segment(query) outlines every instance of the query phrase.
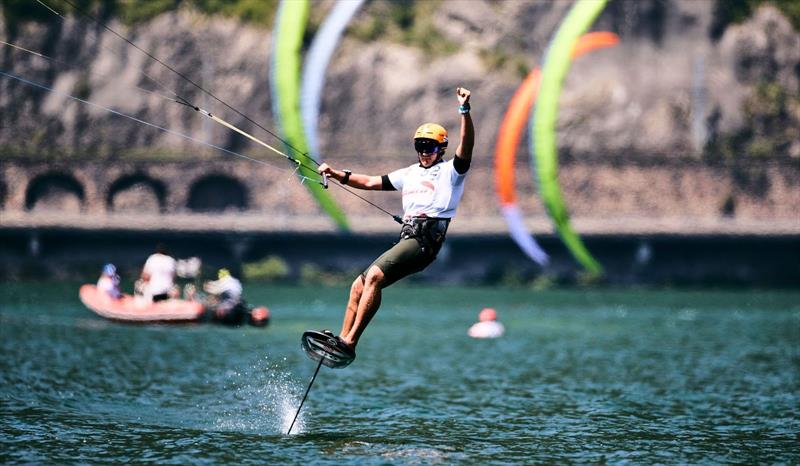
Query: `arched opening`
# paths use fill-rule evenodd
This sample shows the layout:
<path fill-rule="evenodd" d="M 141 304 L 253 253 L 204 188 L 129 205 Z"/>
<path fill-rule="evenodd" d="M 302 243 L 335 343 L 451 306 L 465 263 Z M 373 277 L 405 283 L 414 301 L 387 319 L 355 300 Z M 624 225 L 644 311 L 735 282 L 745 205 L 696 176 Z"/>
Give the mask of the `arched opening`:
<path fill-rule="evenodd" d="M 199 180 L 192 185 L 188 200 L 188 208 L 193 211 L 198 212 L 220 212 L 234 210 L 245 210 L 248 206 L 248 194 L 246 188 L 241 182 L 234 178 L 222 175 L 209 175 Z"/>
<path fill-rule="evenodd" d="M 134 174 L 118 178 L 109 188 L 106 201 L 108 210 L 115 212 L 164 212 L 166 208 L 166 188 L 162 182 L 151 178 L 143 174 Z"/>
<path fill-rule="evenodd" d="M 51 172 L 36 177 L 28 185 L 25 198 L 25 208 L 30 211 L 35 210 L 50 210 L 62 212 L 79 212 L 83 206 L 85 198 L 84 189 L 78 181 L 70 175 L 62 173 Z"/>

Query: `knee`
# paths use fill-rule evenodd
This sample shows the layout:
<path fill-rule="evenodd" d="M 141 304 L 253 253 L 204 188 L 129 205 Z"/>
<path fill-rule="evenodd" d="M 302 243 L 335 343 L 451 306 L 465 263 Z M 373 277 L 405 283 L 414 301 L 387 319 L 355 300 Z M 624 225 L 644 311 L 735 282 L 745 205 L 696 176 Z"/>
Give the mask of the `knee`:
<path fill-rule="evenodd" d="M 363 275 L 358 275 L 351 285 L 351 295 L 359 295 L 363 292 L 364 286 L 364 280 Z"/>
<path fill-rule="evenodd" d="M 377 266 L 372 266 L 368 271 L 366 275 L 365 282 L 365 286 L 376 287 L 380 287 L 382 284 L 385 278 L 383 271 Z"/>

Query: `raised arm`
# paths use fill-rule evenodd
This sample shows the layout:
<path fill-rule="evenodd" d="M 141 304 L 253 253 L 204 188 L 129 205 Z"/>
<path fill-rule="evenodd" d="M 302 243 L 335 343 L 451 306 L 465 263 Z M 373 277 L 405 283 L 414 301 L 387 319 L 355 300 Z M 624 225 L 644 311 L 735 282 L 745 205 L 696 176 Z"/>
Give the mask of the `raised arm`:
<path fill-rule="evenodd" d="M 468 165 L 471 161 L 474 144 L 474 126 L 470 114 L 470 103 L 469 103 L 471 92 L 463 87 L 456 88 L 458 100 L 460 105 L 459 109 L 461 116 L 460 143 L 455 152 L 455 156 L 463 160 Z"/>
<path fill-rule="evenodd" d="M 382 190 L 382 176 L 376 176 L 352 173 L 350 174 L 343 170 L 337 170 L 331 167 L 327 163 L 323 163 L 318 167 L 318 172 L 322 175 L 328 175 L 342 184 L 352 187 L 365 190 Z"/>

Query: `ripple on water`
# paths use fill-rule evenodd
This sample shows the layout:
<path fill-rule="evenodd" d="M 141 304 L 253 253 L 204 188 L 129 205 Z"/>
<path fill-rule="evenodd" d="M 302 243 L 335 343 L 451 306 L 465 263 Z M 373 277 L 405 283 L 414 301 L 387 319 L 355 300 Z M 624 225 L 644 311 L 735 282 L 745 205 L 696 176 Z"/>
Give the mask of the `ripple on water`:
<path fill-rule="evenodd" d="M 126 326 L 97 319 L 77 302 L 74 290 L 47 290 L 28 303 L 15 291 L 10 300 L 0 284 L 0 412 L 0 461 L 65 464 L 102 462 L 312 464 L 487 464 L 619 462 L 648 464 L 730 462 L 799 463 L 795 444 L 800 427 L 800 333 L 797 295 L 702 293 L 529 293 L 465 289 L 413 290 L 389 289 L 381 311 L 363 337 L 357 361 L 345 371 L 322 369 L 292 435 L 285 434 L 315 366 L 297 349 L 301 329 L 339 325 L 343 291 L 261 289 L 276 317 L 270 329 L 234 329 L 211 326 Z M 491 341 L 470 340 L 465 333 L 475 314 L 477 303 L 488 303 L 497 308 L 507 327 L 506 337 Z"/>

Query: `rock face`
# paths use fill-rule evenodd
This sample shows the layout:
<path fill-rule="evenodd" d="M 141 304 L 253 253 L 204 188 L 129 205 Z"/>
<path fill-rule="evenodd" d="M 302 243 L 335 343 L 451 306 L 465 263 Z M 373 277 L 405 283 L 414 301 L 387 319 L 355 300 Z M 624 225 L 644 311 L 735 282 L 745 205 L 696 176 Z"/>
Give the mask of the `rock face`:
<path fill-rule="evenodd" d="M 797 97 L 800 37 L 778 10 L 763 6 L 746 24 L 729 26 L 718 42 L 709 37 L 713 1 L 612 1 L 593 29 L 617 31 L 623 41 L 618 47 L 580 58 L 574 64 L 566 82 L 560 108 L 559 139 L 563 152 L 576 157 L 699 156 L 709 138 L 707 121 L 713 114 L 716 135 L 731 133 L 751 124 L 743 106 L 758 83 L 773 82 Z M 441 3 L 429 14 L 438 34 L 459 46 L 454 54 L 433 55 L 421 49 L 380 40 L 368 43 L 347 37 L 330 66 L 321 120 L 323 148 L 331 156 L 383 157 L 408 151 L 409 133 L 422 121 L 439 121 L 453 130 L 457 121 L 452 90 L 460 83 L 473 89 L 478 138 L 484 151 L 490 150 L 505 106 L 523 76 L 501 57 L 515 57 L 517 65 L 537 66 L 543 59 L 548 41 L 569 8 L 569 2 L 537 2 L 454 0 Z M 2 50 L 2 67 L 10 73 L 54 89 L 53 94 L 5 77 L 0 81 L 2 117 L 0 144 L 8 149 L 72 151 L 110 156 L 125 150 L 198 152 L 198 145 L 65 97 L 68 93 L 152 123 L 235 150 L 250 147 L 244 141 L 171 100 L 175 93 L 252 131 L 246 121 L 119 38 L 85 19 L 55 20 L 47 25 L 25 23 L 11 42 L 60 60 L 48 61 L 6 46 Z M 271 33 L 224 18 L 211 19 L 181 10 L 132 29 L 113 22 L 109 26 L 266 127 L 273 129 L 268 88 Z M 367 6 L 355 20 L 366 21 L 378 8 Z"/>
<path fill-rule="evenodd" d="M 575 60 L 561 95 L 558 136 L 561 164 L 625 164 L 633 160 L 637 170 L 667 159 L 674 168 L 677 161 L 714 159 L 722 141 L 727 141 L 734 159 L 746 159 L 754 141 L 767 148 L 769 158 L 788 161 L 800 159 L 800 72 L 800 35 L 777 9 L 763 6 L 745 23 L 729 26 L 717 41 L 709 34 L 714 2 L 689 0 L 620 0 L 610 2 L 592 29 L 617 32 L 622 44 Z M 410 142 L 413 130 L 424 121 L 440 122 L 458 139 L 455 86 L 462 85 L 474 91 L 473 112 L 477 130 L 476 171 L 489 173 L 497 130 L 507 104 L 528 70 L 541 65 L 549 40 L 569 9 L 570 2 L 447 0 L 427 13 L 437 38 L 457 45 L 454 53 L 441 54 L 383 39 L 368 41 L 349 35 L 344 38 L 329 67 L 319 126 L 323 157 L 336 165 L 385 171 L 415 162 Z M 12 37 L 0 28 L 2 39 L 53 58 L 52 62 L 8 46 L 0 47 L 2 71 L 52 89 L 52 93 L 6 76 L 0 77 L 0 147 L 7 156 L 22 155 L 34 159 L 93 155 L 124 162 L 148 154 L 194 161 L 231 156 L 155 128 L 161 127 L 238 152 L 254 154 L 284 169 L 285 162 L 174 100 L 179 96 L 218 115 L 273 144 L 281 143 L 100 26 L 72 16 L 63 21 L 21 24 Z M 182 9 L 131 29 L 112 21 L 108 25 L 268 129 L 278 130 L 271 114 L 269 54 L 272 32 L 224 18 L 210 18 Z M 594 197 L 583 184 L 566 196 L 583 195 L 588 203 L 595 199 L 607 211 L 636 199 L 613 201 Z M 765 85 L 783 98 L 776 109 L 757 100 Z M 381 11 L 376 0 L 357 13 L 356 24 Z M 523 138 L 517 159 L 520 166 L 527 165 L 528 137 Z M 721 204 L 745 184 L 718 195 L 713 202 Z M 787 183 L 790 199 L 797 197 L 797 182 Z M 108 109 L 148 122 L 149 126 L 114 113 Z M 614 185 L 614 180 L 597 180 L 595 184 Z M 597 213 L 590 204 L 577 209 Z M 314 7 L 327 9 L 331 3 L 321 2 Z M 486 180 L 483 197 L 492 188 Z M 80 103 L 68 95 L 94 103 Z M 771 198 L 771 207 L 783 201 Z"/>
<path fill-rule="evenodd" d="M 746 131 L 752 132 L 758 137 L 770 136 L 781 145 L 777 149 L 796 160 L 800 157 L 800 104 L 800 36 L 786 19 L 775 8 L 761 8 L 749 23 L 728 27 L 719 44 L 718 60 L 721 69 L 728 72 L 718 74 L 719 85 L 713 88 L 712 101 L 717 107 L 713 112 L 718 120 L 709 128 L 713 133 L 712 138 L 724 137 L 723 135 Z M 773 90 L 785 94 L 789 101 L 784 109 L 781 104 L 763 96 L 760 102 L 752 100 L 754 89 L 758 92 L 765 85 L 771 85 Z M 759 106 L 779 107 L 765 115 L 756 113 Z"/>
<path fill-rule="evenodd" d="M 2 145 L 10 149 L 21 148 L 34 152 L 47 149 L 113 157 L 121 151 L 140 149 L 147 151 L 197 153 L 202 147 L 156 129 L 110 113 L 102 106 L 178 132 L 236 150 L 242 143 L 190 108 L 173 102 L 178 95 L 213 112 L 223 109 L 213 98 L 202 94 L 191 84 L 99 26 L 70 18 L 47 25 L 27 24 L 12 42 L 58 60 L 50 61 L 6 47 L 3 51 L 3 65 L 10 73 L 52 88 L 52 93 L 5 77 L 1 83 L 3 91 L 0 101 L 3 117 Z M 112 22 L 109 27 L 121 32 L 138 45 L 244 113 L 258 116 L 269 125 L 269 94 L 266 82 L 269 34 L 228 20 L 211 20 L 185 12 L 161 16 L 132 31 Z M 70 99 L 67 94 L 97 103 L 94 107 Z M 241 118 L 234 114 L 228 117 L 235 124 L 241 124 Z"/>

